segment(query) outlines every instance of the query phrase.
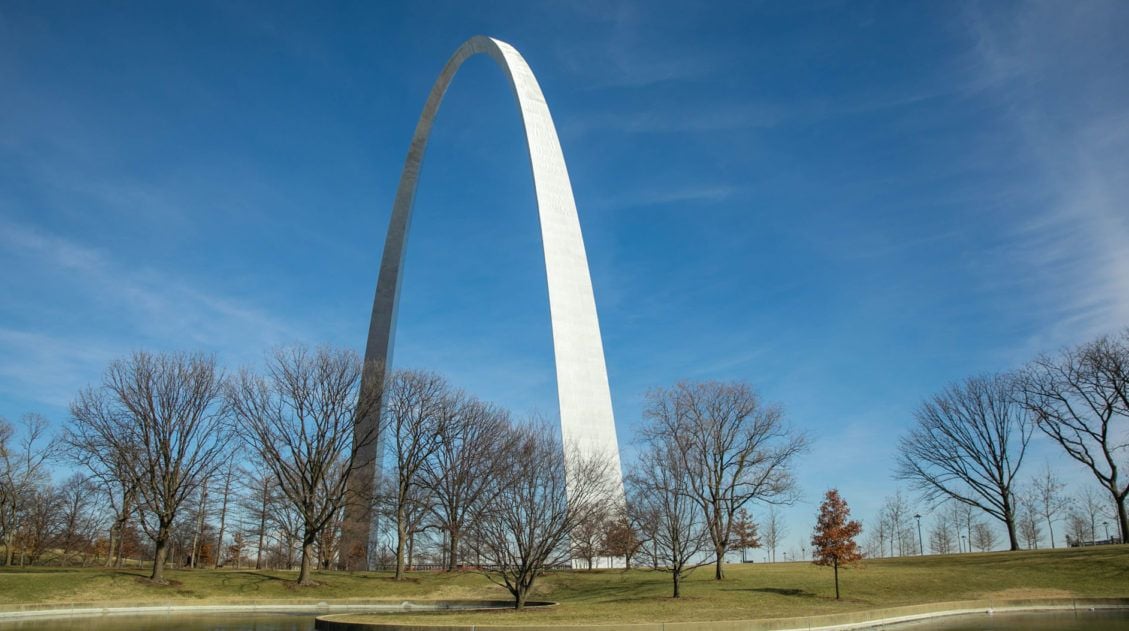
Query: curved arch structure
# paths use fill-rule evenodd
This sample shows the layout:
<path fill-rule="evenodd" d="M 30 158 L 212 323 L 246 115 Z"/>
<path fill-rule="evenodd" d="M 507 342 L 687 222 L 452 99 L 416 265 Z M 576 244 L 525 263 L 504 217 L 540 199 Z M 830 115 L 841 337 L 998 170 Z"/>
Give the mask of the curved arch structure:
<path fill-rule="evenodd" d="M 556 130 L 540 86 L 523 57 L 508 43 L 478 35 L 463 43 L 448 61 L 431 90 L 414 133 L 397 190 L 380 267 L 365 356 L 367 386 L 383 383 L 386 367 L 391 365 L 401 276 L 414 199 L 423 158 L 435 116 L 452 79 L 465 60 L 477 54 L 487 54 L 503 69 L 514 91 L 526 135 L 542 235 L 547 276 L 562 434 L 565 444 L 585 455 L 602 453 L 611 459 L 615 493 L 622 497 L 623 489 L 612 405 L 597 314 L 585 250 L 570 181 Z M 371 500 L 381 439 L 366 443 L 358 457 L 360 465 L 351 481 L 353 494 L 362 501 L 349 503 L 342 550 L 347 551 L 349 568 L 360 566 L 369 538 L 372 519 Z M 377 418 L 360 419 L 356 436 L 374 436 Z"/>

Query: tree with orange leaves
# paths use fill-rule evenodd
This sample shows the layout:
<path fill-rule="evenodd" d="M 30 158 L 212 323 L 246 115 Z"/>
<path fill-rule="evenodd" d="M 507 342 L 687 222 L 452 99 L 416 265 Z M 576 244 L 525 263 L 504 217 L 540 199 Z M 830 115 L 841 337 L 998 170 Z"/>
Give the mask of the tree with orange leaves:
<path fill-rule="evenodd" d="M 850 509 L 836 489 L 829 489 L 820 507 L 818 519 L 811 541 L 813 549 L 813 563 L 819 565 L 830 565 L 834 567 L 836 600 L 840 598 L 838 571 L 840 565 L 848 565 L 860 559 L 862 555 L 854 538 L 862 532 L 861 522 L 849 519 Z"/>

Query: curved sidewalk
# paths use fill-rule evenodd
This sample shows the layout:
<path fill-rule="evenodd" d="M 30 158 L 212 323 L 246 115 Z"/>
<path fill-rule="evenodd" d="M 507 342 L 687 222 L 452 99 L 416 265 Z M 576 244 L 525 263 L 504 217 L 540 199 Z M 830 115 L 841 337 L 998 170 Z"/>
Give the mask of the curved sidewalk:
<path fill-rule="evenodd" d="M 1013 613 L 1047 611 L 1085 611 L 1129 609 L 1129 598 L 1086 598 L 1077 599 L 977 600 L 923 604 L 835 614 L 759 620 L 704 621 L 698 622 L 640 623 L 574 625 L 549 623 L 533 625 L 475 625 L 467 624 L 433 625 L 363 621 L 348 621 L 354 614 L 318 616 L 314 627 L 319 631 L 607 631 L 614 629 L 640 631 L 823 631 L 861 629 L 922 620 L 969 614 Z"/>

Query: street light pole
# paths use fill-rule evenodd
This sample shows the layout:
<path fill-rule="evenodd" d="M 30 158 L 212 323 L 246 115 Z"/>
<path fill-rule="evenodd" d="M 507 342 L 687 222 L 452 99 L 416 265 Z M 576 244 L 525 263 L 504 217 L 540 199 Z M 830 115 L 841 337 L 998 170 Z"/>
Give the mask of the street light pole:
<path fill-rule="evenodd" d="M 917 527 L 919 538 L 919 555 L 924 555 L 923 539 L 922 537 L 921 524 L 920 520 L 921 516 L 920 514 L 915 514 L 914 517 L 917 522 Z"/>
<path fill-rule="evenodd" d="M 1110 538 L 1108 525 L 1108 521 L 1103 521 L 1103 525 L 1105 529 L 1106 540 L 1108 541 Z"/>

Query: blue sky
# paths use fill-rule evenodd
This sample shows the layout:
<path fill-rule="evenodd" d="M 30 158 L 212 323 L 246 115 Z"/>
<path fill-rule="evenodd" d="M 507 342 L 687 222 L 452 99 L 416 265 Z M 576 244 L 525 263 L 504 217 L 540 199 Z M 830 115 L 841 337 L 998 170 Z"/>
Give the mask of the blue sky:
<path fill-rule="evenodd" d="M 216 3 L 43 3 L 7 1 L 0 8 L 0 414 L 11 419 L 36 410 L 61 423 L 76 389 L 98 380 L 105 363 L 136 349 L 210 350 L 230 367 L 256 362 L 274 344 L 332 343 L 362 350 L 384 232 L 402 160 L 427 91 L 449 54 L 472 34 L 488 34 L 512 43 L 534 68 L 556 121 L 575 191 L 597 298 L 621 443 L 629 445 L 647 389 L 683 379 L 747 379 L 815 440 L 798 474 L 806 500 L 789 512 L 793 545 L 806 539 L 821 491 L 836 485 L 865 520 L 892 491 L 893 445 L 920 400 L 955 378 L 1018 366 L 1035 355 L 1129 325 L 1129 43 L 1129 3 L 616 3 L 608 2 Z M 521 413 L 556 414 L 546 290 L 533 193 L 516 107 L 502 74 L 486 57 L 467 62 L 448 94 L 432 135 L 416 205 L 400 309 L 396 364 L 439 370 L 459 385 Z M 1034 456 L 1077 474 L 1038 438 Z"/>

